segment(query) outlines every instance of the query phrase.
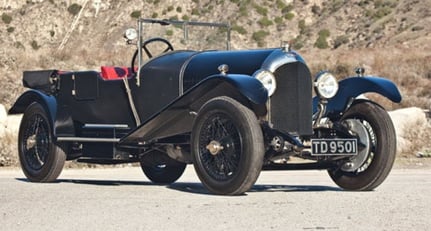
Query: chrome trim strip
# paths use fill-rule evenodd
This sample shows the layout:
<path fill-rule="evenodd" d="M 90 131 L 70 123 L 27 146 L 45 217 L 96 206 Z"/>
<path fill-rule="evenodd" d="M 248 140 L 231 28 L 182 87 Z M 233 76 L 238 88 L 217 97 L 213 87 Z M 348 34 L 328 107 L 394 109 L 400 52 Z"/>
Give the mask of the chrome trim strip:
<path fill-rule="evenodd" d="M 113 143 L 117 143 L 121 140 L 118 138 L 98 138 L 80 137 L 57 137 L 57 141 L 61 141 L 78 142 L 100 142 Z"/>
<path fill-rule="evenodd" d="M 111 129 L 118 128 L 128 128 L 130 127 L 126 124 L 86 124 L 82 127 L 85 128 L 104 128 L 108 129 L 113 128 Z"/>

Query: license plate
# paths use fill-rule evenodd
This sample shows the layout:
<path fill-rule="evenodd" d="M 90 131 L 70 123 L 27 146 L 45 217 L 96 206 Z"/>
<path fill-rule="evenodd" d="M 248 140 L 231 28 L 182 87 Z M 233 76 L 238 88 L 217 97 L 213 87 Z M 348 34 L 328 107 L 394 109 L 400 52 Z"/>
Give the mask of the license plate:
<path fill-rule="evenodd" d="M 343 139 L 339 138 L 341 139 L 312 139 L 311 142 L 311 155 L 316 156 L 340 155 L 357 155 L 357 140 L 355 139 Z"/>

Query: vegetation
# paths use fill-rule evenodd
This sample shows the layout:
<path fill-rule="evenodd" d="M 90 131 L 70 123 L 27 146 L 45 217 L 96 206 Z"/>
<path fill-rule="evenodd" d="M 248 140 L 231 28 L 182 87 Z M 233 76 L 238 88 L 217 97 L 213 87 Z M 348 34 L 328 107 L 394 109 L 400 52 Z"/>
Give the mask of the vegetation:
<path fill-rule="evenodd" d="M 82 6 L 76 3 L 74 3 L 70 5 L 67 10 L 68 10 L 69 13 L 75 16 L 76 15 L 79 13 L 82 8 Z"/>
<path fill-rule="evenodd" d="M 3 13 L 1 19 L 2 17 L 2 21 L 6 24 L 10 24 L 12 20 L 12 16 L 9 15 L 5 13 Z"/>
<path fill-rule="evenodd" d="M 269 34 L 269 32 L 263 30 L 259 30 L 261 31 L 254 32 L 252 36 L 253 40 L 256 41 L 258 46 L 261 47 L 265 46 L 265 39 Z"/>
<path fill-rule="evenodd" d="M 320 49 L 325 49 L 329 47 L 327 40 L 330 35 L 330 34 L 329 30 L 325 29 L 323 29 L 319 31 L 319 35 L 314 45 L 316 47 Z"/>
<path fill-rule="evenodd" d="M 137 18 L 136 19 L 141 17 L 141 11 L 139 10 L 135 10 L 137 11 L 133 11 L 130 16 L 133 18 Z"/>

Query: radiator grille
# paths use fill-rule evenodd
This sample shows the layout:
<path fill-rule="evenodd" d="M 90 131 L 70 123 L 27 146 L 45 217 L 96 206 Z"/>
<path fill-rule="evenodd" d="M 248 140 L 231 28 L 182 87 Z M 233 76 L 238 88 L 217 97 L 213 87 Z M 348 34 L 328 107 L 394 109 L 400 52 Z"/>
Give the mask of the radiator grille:
<path fill-rule="evenodd" d="M 269 120 L 273 125 L 275 129 L 299 135 L 312 135 L 312 90 L 311 75 L 306 65 L 300 62 L 285 64 L 279 68 L 274 72 L 277 83 L 277 88 L 275 92 L 272 96 L 269 103 L 270 116 Z"/>

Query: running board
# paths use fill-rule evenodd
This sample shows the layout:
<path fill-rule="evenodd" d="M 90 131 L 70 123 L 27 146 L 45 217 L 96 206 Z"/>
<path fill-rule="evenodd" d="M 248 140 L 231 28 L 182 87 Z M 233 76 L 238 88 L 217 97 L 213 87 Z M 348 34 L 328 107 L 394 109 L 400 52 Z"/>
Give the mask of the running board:
<path fill-rule="evenodd" d="M 67 142 L 97 142 L 114 143 L 118 143 L 120 140 L 120 138 L 100 138 L 82 137 L 57 137 L 57 141 L 62 142 L 66 141 Z"/>

